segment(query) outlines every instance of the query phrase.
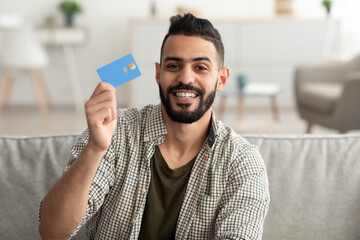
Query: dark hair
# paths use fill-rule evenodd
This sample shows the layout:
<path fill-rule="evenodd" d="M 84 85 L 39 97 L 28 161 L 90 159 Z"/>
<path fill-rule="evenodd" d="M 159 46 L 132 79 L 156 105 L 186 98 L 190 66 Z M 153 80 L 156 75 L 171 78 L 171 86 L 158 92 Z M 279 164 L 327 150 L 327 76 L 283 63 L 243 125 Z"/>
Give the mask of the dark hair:
<path fill-rule="evenodd" d="M 218 61 L 219 67 L 223 67 L 224 61 L 224 48 L 222 40 L 220 35 L 217 29 L 213 27 L 213 26 L 209 20 L 205 19 L 198 18 L 191 14 L 188 13 L 182 16 L 178 15 L 174 16 L 170 18 L 170 26 L 167 34 L 164 38 L 161 48 L 160 59 L 160 64 L 162 64 L 162 58 L 163 48 L 166 41 L 168 37 L 174 35 L 197 36 L 213 43 L 218 54 Z"/>

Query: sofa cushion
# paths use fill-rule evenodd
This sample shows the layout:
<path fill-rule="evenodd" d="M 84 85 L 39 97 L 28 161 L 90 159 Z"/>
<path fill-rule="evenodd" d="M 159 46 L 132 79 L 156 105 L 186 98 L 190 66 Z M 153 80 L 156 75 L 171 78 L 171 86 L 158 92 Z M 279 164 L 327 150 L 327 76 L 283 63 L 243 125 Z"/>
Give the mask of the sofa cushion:
<path fill-rule="evenodd" d="M 0 226 L 1 239 L 13 240 L 18 239 L 40 239 L 38 232 L 38 213 L 40 201 L 60 176 L 64 169 L 68 161 L 69 157 L 70 148 L 77 138 L 77 136 L 58 136 L 56 137 L 33 137 L 29 138 L 17 137 L 0 137 L 0 180 L 1 184 L 0 195 L 0 207 L 1 211 Z"/>
<path fill-rule="evenodd" d="M 308 83 L 304 83 L 301 89 L 299 94 L 301 95 L 300 99 L 302 104 L 307 106 L 313 110 L 327 114 L 331 113 L 336 105 L 336 103 L 340 97 L 342 92 L 343 86 L 342 84 L 333 83 L 309 82 Z"/>
<path fill-rule="evenodd" d="M 307 239 L 326 240 L 330 239 L 335 240 L 340 239 L 355 240 L 360 240 L 360 151 L 360 135 L 287 135 L 277 136 L 273 135 L 261 136 L 254 136 L 248 135 L 247 139 L 258 146 L 267 167 L 271 198 L 269 211 L 265 222 L 263 240 L 284 239 L 298 240 Z"/>

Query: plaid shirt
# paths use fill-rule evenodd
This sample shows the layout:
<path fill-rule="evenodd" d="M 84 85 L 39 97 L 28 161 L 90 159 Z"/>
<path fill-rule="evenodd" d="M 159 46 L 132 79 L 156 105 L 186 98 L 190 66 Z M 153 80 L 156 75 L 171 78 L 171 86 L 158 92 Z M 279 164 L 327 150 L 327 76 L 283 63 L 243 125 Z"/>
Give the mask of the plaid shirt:
<path fill-rule="evenodd" d="M 268 181 L 265 166 L 257 148 L 215 119 L 213 114 L 212 122 L 207 139 L 198 154 L 193 167 L 177 222 L 176 239 L 261 239 L 264 219 L 268 210 L 269 198 Z M 164 142 L 167 131 L 162 116 L 160 105 L 150 105 L 140 109 L 118 109 L 117 127 L 110 146 L 100 163 L 90 188 L 87 210 L 82 225 L 87 221 L 87 233 L 90 239 L 137 239 L 140 230 L 146 198 L 150 183 L 150 160 L 154 153 L 155 146 Z M 85 131 L 73 147 L 71 152 L 72 156 L 69 165 L 75 160 L 87 143 L 89 131 Z"/>

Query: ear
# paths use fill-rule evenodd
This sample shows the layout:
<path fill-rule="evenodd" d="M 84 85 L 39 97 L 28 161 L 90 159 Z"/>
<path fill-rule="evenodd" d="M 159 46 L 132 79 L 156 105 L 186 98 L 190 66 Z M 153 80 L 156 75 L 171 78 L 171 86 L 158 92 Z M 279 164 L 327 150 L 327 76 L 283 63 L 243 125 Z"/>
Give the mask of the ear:
<path fill-rule="evenodd" d="M 155 61 L 156 74 L 155 78 L 157 82 L 158 85 L 159 83 L 160 78 L 160 74 L 161 68 L 160 63 L 156 62 Z"/>
<path fill-rule="evenodd" d="M 216 90 L 218 92 L 220 92 L 225 86 L 229 77 L 229 68 L 227 67 L 222 68 L 219 72 L 218 80 L 218 84 Z"/>

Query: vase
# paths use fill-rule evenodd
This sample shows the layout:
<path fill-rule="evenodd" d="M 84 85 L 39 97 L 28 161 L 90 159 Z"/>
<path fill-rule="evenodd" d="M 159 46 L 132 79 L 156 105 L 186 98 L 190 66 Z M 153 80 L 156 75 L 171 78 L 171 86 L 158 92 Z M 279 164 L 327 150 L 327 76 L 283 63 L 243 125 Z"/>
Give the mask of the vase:
<path fill-rule="evenodd" d="M 244 74 L 239 74 L 237 77 L 238 90 L 242 93 L 243 93 L 245 87 L 248 81 L 247 80 L 247 76 Z"/>
<path fill-rule="evenodd" d="M 331 13 L 331 2 L 325 2 L 327 3 L 323 3 L 323 5 L 326 11 L 327 17 L 329 17 Z"/>
<path fill-rule="evenodd" d="M 65 16 L 65 22 L 66 26 L 73 26 L 74 22 L 74 13 L 66 13 Z"/>
<path fill-rule="evenodd" d="M 294 13 L 294 1 L 292 0 L 276 0 L 276 4 L 275 6 L 276 10 L 276 14 L 279 16 L 292 16 Z"/>

